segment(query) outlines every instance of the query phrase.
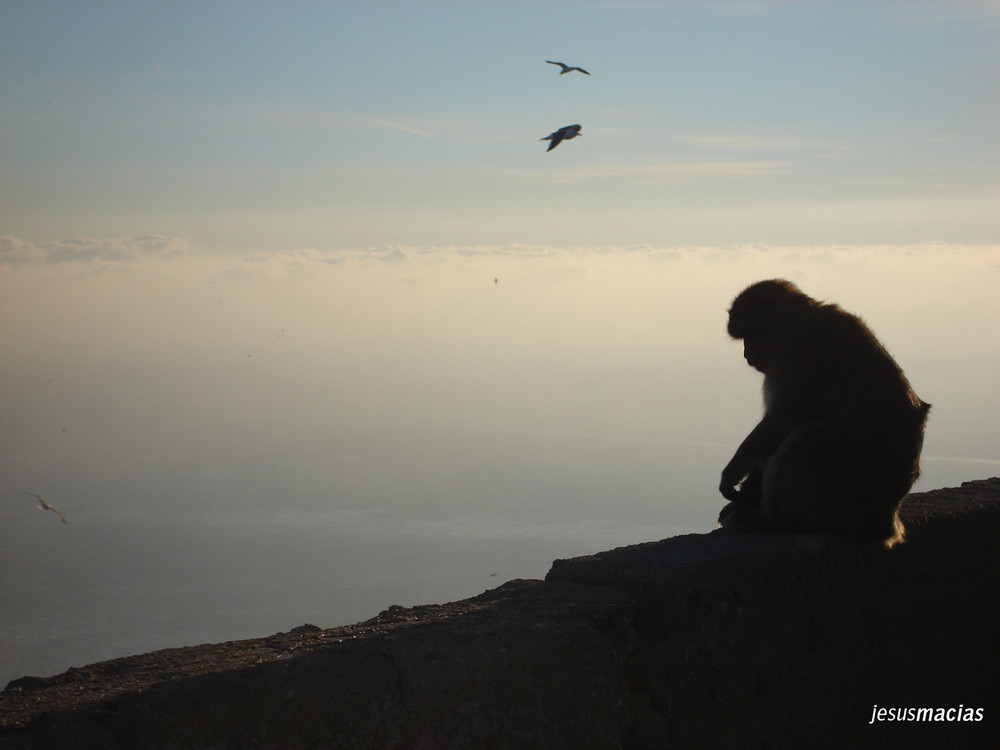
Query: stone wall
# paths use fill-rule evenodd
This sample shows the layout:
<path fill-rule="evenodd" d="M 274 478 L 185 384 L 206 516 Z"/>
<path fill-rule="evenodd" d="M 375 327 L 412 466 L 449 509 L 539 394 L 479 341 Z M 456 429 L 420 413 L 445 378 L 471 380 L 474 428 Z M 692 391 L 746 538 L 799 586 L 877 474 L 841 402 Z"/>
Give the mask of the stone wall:
<path fill-rule="evenodd" d="M 0 748 L 490 748 L 602 749 L 735 748 L 994 747 L 1000 708 L 999 604 L 1000 478 L 912 496 L 903 504 L 908 543 L 889 551 L 826 535 L 741 534 L 721 531 L 684 536 L 555 563 L 544 581 L 514 581 L 462 603 L 390 609 L 369 622 L 326 630 L 307 625 L 268 638 L 163 651 L 96 664 L 51 678 L 15 679 L 0 696 Z M 876 708 L 958 709 L 980 721 L 870 722 Z"/>

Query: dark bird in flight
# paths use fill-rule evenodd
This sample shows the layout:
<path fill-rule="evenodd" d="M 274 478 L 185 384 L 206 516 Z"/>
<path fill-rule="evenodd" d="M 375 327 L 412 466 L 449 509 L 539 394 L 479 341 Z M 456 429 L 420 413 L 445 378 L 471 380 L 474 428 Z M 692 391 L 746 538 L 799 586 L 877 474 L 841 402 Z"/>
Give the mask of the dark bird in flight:
<path fill-rule="evenodd" d="M 547 152 L 552 150 L 564 140 L 568 140 L 580 135 L 581 125 L 576 124 L 567 126 L 561 128 L 547 136 L 539 140 L 551 140 Z"/>
<path fill-rule="evenodd" d="M 63 513 L 53 506 L 48 503 L 42 496 L 36 494 L 23 491 L 24 494 L 34 497 L 38 500 L 42 509 L 51 511 L 57 514 L 64 524 L 69 524 Z"/>
<path fill-rule="evenodd" d="M 572 71 L 578 71 L 586 75 L 591 75 L 587 71 L 579 67 L 573 66 L 569 66 L 561 62 L 550 61 L 546 60 L 547 63 L 560 66 L 562 69 L 560 73 L 560 76 Z"/>

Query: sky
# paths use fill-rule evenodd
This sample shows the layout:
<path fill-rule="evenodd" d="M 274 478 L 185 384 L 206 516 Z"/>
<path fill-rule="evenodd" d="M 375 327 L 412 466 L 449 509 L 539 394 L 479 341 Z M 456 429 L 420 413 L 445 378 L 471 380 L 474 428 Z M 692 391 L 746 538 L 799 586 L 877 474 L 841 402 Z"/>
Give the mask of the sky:
<path fill-rule="evenodd" d="M 327 627 L 368 618 L 388 605 L 456 600 L 515 577 L 543 578 L 552 560 L 716 527 L 719 472 L 761 413 L 760 379 L 725 332 L 726 309 L 738 291 L 757 279 L 782 277 L 865 318 L 931 409 L 918 492 L 1000 474 L 1000 336 L 1000 3 L 969 0 L 562 2 L 58 2 L 0 2 L 0 680 L 156 648 L 263 635 L 310 621 Z M 548 152 L 544 135 L 580 123 L 583 134 Z M 66 526 L 23 493 L 40 494 L 66 514 Z M 563 76 L 547 59 L 585 68 Z"/>
<path fill-rule="evenodd" d="M 1000 3 L 971 0 L 928 2 L 665 1 L 661 2 L 87 2 L 1 2 L 0 9 L 0 233 L 31 244 L 91 240 L 64 253 L 111 254 L 123 238 L 158 237 L 199 254 L 315 250 L 323 252 L 390 246 L 601 246 L 907 244 L 933 241 L 983 245 L 997 240 L 1000 102 Z M 561 126 L 580 123 L 583 135 L 547 154 L 541 138 Z M 560 74 L 546 59 L 582 66 L 592 75 Z"/>
<path fill-rule="evenodd" d="M 370 3 L 0 2 L 0 328 L 8 458 L 34 485 L 70 454 L 92 467 L 198 458 L 185 438 L 205 432 L 220 451 L 236 438 L 266 452 L 268 430 L 285 430 L 291 415 L 350 423 L 669 440 L 718 446 L 720 463 L 759 413 L 758 379 L 749 377 L 724 334 L 724 312 L 738 290 L 755 279 L 780 275 L 867 318 L 934 408 L 928 449 L 939 458 L 979 461 L 973 475 L 992 472 L 998 399 L 987 386 L 1000 371 L 995 292 L 1000 252 L 1000 87 L 1000 5 L 992 2 L 694 2 Z M 547 152 L 545 134 L 577 122 L 583 134 Z M 164 429 L 161 440 L 134 436 L 137 412 Z M 562 75 L 547 59 L 588 70 Z M 960 470 L 930 476 L 952 482 Z M 178 401 L 202 405 L 182 413 Z"/>

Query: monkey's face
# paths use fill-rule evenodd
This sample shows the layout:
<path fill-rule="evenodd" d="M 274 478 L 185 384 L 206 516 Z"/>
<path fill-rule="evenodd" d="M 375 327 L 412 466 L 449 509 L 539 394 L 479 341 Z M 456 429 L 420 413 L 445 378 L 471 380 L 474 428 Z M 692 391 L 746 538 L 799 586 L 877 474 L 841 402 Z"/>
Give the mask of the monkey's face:
<path fill-rule="evenodd" d="M 748 364 L 762 373 L 766 373 L 768 364 L 769 346 L 767 346 L 765 337 L 760 331 L 750 331 L 743 337 L 744 347 L 744 356 Z"/>

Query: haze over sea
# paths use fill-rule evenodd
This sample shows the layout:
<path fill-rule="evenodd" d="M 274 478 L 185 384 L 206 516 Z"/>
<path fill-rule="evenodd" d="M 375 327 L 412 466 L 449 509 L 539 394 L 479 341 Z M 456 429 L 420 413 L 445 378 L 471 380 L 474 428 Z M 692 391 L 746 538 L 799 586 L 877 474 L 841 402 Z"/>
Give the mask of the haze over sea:
<path fill-rule="evenodd" d="M 543 577 L 553 559 L 715 528 L 718 471 L 760 414 L 759 378 L 724 332 L 726 306 L 734 294 L 754 279 L 787 275 L 811 293 L 862 313 L 905 369 L 919 394 L 933 403 L 920 490 L 998 474 L 1000 404 L 992 392 L 1000 363 L 997 249 L 932 246 L 917 248 L 635 248 L 628 250 L 517 248 L 434 250 L 407 248 L 345 254 L 294 253 L 207 262 L 184 256 L 16 265 L 5 268 L 3 426 L 1 680 L 156 648 L 271 634 L 309 621 L 326 627 L 360 621 L 393 604 L 413 605 L 465 598 L 514 577 Z M 41 494 L 70 520 L 64 525 L 21 491 Z"/>
<path fill-rule="evenodd" d="M 1000 5 L 979 0 L 514 2 L 19 2 L 0 2 L 0 682 L 153 649 L 266 635 L 308 622 L 327 627 L 363 620 L 394 604 L 413 605 L 466 598 L 515 577 L 544 577 L 552 560 L 716 527 L 719 471 L 760 416 L 760 379 L 725 333 L 726 308 L 736 293 L 755 280 L 780 276 L 865 318 L 932 406 L 918 491 L 1000 474 L 999 200 Z M 547 153 L 543 136 L 575 122 L 582 133 Z M 25 493 L 39 494 L 66 515 L 66 525 Z M 585 68 L 563 76 L 547 59 Z"/>

